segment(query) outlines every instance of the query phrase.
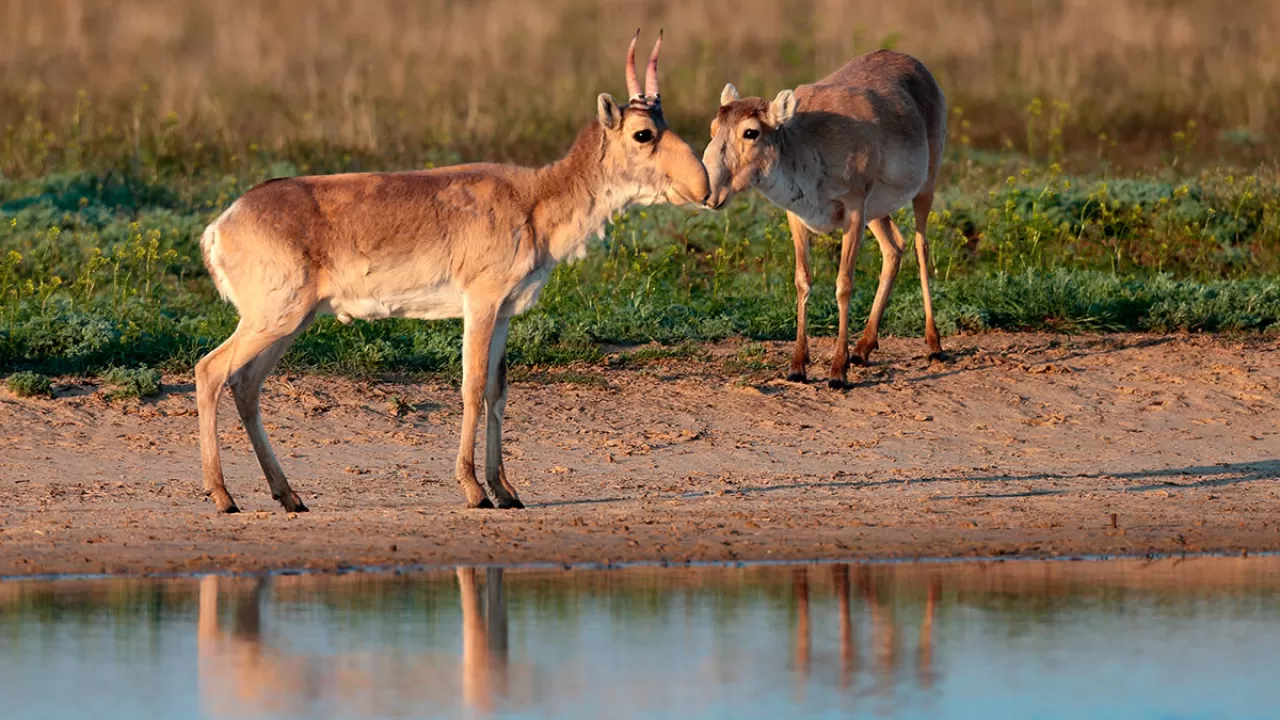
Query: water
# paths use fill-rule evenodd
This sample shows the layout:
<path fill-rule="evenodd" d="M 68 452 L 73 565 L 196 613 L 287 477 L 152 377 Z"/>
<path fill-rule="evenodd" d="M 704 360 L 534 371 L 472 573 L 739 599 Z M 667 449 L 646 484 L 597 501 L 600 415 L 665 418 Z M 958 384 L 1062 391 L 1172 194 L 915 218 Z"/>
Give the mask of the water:
<path fill-rule="evenodd" d="M 776 718 L 795 717 L 1068 718 L 1280 718 L 1280 683 L 1274 671 L 1280 646 L 1280 558 L 1198 558 L 1147 561 L 828 565 L 553 571 L 484 569 L 412 574 L 0 582 L 0 718 L 330 717 Z"/>

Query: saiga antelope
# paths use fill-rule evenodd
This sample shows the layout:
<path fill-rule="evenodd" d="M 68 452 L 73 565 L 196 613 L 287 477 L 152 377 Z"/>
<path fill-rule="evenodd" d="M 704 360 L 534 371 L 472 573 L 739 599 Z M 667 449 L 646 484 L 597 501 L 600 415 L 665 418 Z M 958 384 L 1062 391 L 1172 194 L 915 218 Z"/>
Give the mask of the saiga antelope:
<path fill-rule="evenodd" d="M 828 384 L 843 387 L 848 367 L 848 317 L 855 261 L 865 225 L 870 225 L 883 255 L 880 280 L 867 325 L 851 356 L 855 364 L 865 364 L 878 344 L 878 330 L 906 245 L 890 214 L 911 201 L 916 221 L 916 253 L 920 268 L 929 359 L 941 358 L 941 346 L 933 315 L 929 285 L 926 229 L 946 134 L 947 101 L 925 65 L 905 54 L 883 50 L 859 57 L 817 83 L 779 92 L 771 103 L 759 97 L 741 98 L 732 83 L 724 87 L 703 160 L 713 189 L 707 206 L 718 210 L 736 194 L 755 186 L 774 204 L 786 210 L 795 249 L 797 302 L 797 336 L 788 380 L 804 382 L 809 358 L 805 313 L 811 284 L 810 243 L 812 234 L 844 229 L 837 288 L 839 331 Z"/>
<path fill-rule="evenodd" d="M 289 511 L 307 510 L 286 479 L 268 441 L 258 405 L 262 382 L 295 338 L 321 313 L 335 314 L 340 321 L 394 317 L 463 319 L 462 433 L 455 471 L 470 508 L 494 507 L 474 475 L 475 436 L 482 407 L 487 409 L 485 475 L 499 508 L 524 507 L 505 475 L 501 450 L 502 419 L 507 393 L 505 350 L 510 318 L 530 308 L 558 262 L 583 256 L 588 242 L 614 213 L 634 204 L 705 202 L 709 192 L 706 172 L 692 148 L 667 127 L 662 111 L 657 73 L 660 36 L 648 62 L 644 92 L 636 78 L 634 38 L 625 62 L 629 102 L 621 107 L 609 93 L 597 97 L 597 117 L 581 130 L 566 158 L 538 170 L 492 164 L 470 164 L 419 172 L 346 174 L 271 180 L 248 191 L 205 230 L 201 242 L 205 263 L 221 295 L 237 307 L 241 320 L 231 337 L 196 364 L 196 382 L 204 488 L 222 513 L 238 511 L 225 487 L 218 450 L 217 405 L 223 383 L 230 383 L 241 418 L 274 497 Z"/>

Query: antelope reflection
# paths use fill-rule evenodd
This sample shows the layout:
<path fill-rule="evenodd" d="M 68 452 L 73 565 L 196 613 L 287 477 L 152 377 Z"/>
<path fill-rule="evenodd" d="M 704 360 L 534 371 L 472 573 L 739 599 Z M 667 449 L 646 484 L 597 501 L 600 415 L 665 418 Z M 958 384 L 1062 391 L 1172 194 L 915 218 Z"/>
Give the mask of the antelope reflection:
<path fill-rule="evenodd" d="M 313 654 L 302 651 L 292 652 L 264 639 L 264 608 L 272 590 L 268 578 L 256 578 L 246 593 L 241 580 L 205 576 L 200 582 L 197 638 L 202 704 L 207 713 L 220 716 L 267 714 L 306 715 L 317 714 L 388 714 L 413 703 L 438 710 L 452 706 L 460 688 L 462 703 L 467 710 L 484 715 L 493 709 L 495 698 L 509 695 L 507 619 L 501 569 L 486 569 L 482 584 L 473 568 L 457 569 L 462 618 L 462 655 L 437 650 L 412 655 L 362 652 Z M 224 627 L 219 618 L 219 600 L 232 605 L 230 627 Z"/>
<path fill-rule="evenodd" d="M 458 568 L 457 573 L 460 589 L 463 636 L 462 684 L 464 703 L 469 707 L 486 712 L 491 710 L 494 696 L 506 696 L 508 691 L 507 662 L 508 658 L 507 635 L 508 626 L 501 568 L 486 569 L 485 596 L 488 613 L 483 610 L 474 568 Z"/>
<path fill-rule="evenodd" d="M 866 613 L 870 630 L 869 645 L 873 656 L 869 660 L 868 671 L 872 673 L 878 692 L 888 694 L 892 690 L 895 678 L 903 668 L 900 622 L 889 603 L 879 593 L 876 579 L 867 567 L 858 567 L 856 587 Z M 853 582 L 848 564 L 832 565 L 829 570 L 830 583 L 837 599 L 840 668 L 838 685 L 842 691 L 850 688 L 864 661 L 860 653 L 857 632 L 852 613 Z M 797 679 L 802 689 L 812 677 L 812 626 L 810 602 L 811 588 L 809 568 L 801 567 L 793 571 L 791 581 L 796 610 L 794 660 Z M 928 583 L 915 654 L 915 676 L 917 684 L 924 689 L 931 688 L 935 680 L 933 664 L 933 635 L 934 617 L 942 586 L 937 576 L 931 576 Z"/>

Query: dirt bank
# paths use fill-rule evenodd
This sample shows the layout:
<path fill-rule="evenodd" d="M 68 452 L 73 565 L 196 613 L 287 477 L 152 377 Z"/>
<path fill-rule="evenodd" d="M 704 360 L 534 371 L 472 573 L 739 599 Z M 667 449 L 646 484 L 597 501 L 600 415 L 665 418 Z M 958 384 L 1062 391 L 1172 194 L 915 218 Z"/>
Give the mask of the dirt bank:
<path fill-rule="evenodd" d="M 364 383 L 313 376 L 269 379 L 263 414 L 287 472 L 312 513 L 288 515 L 272 501 L 228 397 L 224 397 L 222 423 L 228 487 L 245 513 L 219 517 L 200 491 L 195 409 L 190 378 L 168 378 L 168 393 L 153 402 L 105 402 L 87 386 L 63 386 L 54 400 L 0 399 L 0 576 L 56 572 L 128 572 L 395 564 L 726 560 L 1265 550 L 1280 550 L 1280 357 L 1275 340 L 1122 335 L 1079 337 L 995 334 L 948 339 L 949 363 L 926 365 L 921 340 L 886 340 L 872 368 L 855 369 L 848 391 L 782 382 L 789 346 L 726 343 L 690 357 L 523 373 L 513 387 L 507 413 L 507 464 L 528 511 L 466 511 L 451 473 L 461 406 L 449 383 Z M 829 342 L 817 342 L 816 356 L 828 358 Z"/>

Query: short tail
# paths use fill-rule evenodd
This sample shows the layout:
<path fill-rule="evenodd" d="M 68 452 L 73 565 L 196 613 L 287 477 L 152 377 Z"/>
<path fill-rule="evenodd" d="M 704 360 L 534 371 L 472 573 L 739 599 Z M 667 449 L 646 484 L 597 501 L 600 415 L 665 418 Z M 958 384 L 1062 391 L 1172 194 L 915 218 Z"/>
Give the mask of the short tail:
<path fill-rule="evenodd" d="M 239 307 L 222 263 L 219 243 L 220 239 L 220 232 L 219 227 L 231 212 L 231 208 L 224 212 L 203 231 L 200 243 L 204 263 L 222 299 Z"/>

